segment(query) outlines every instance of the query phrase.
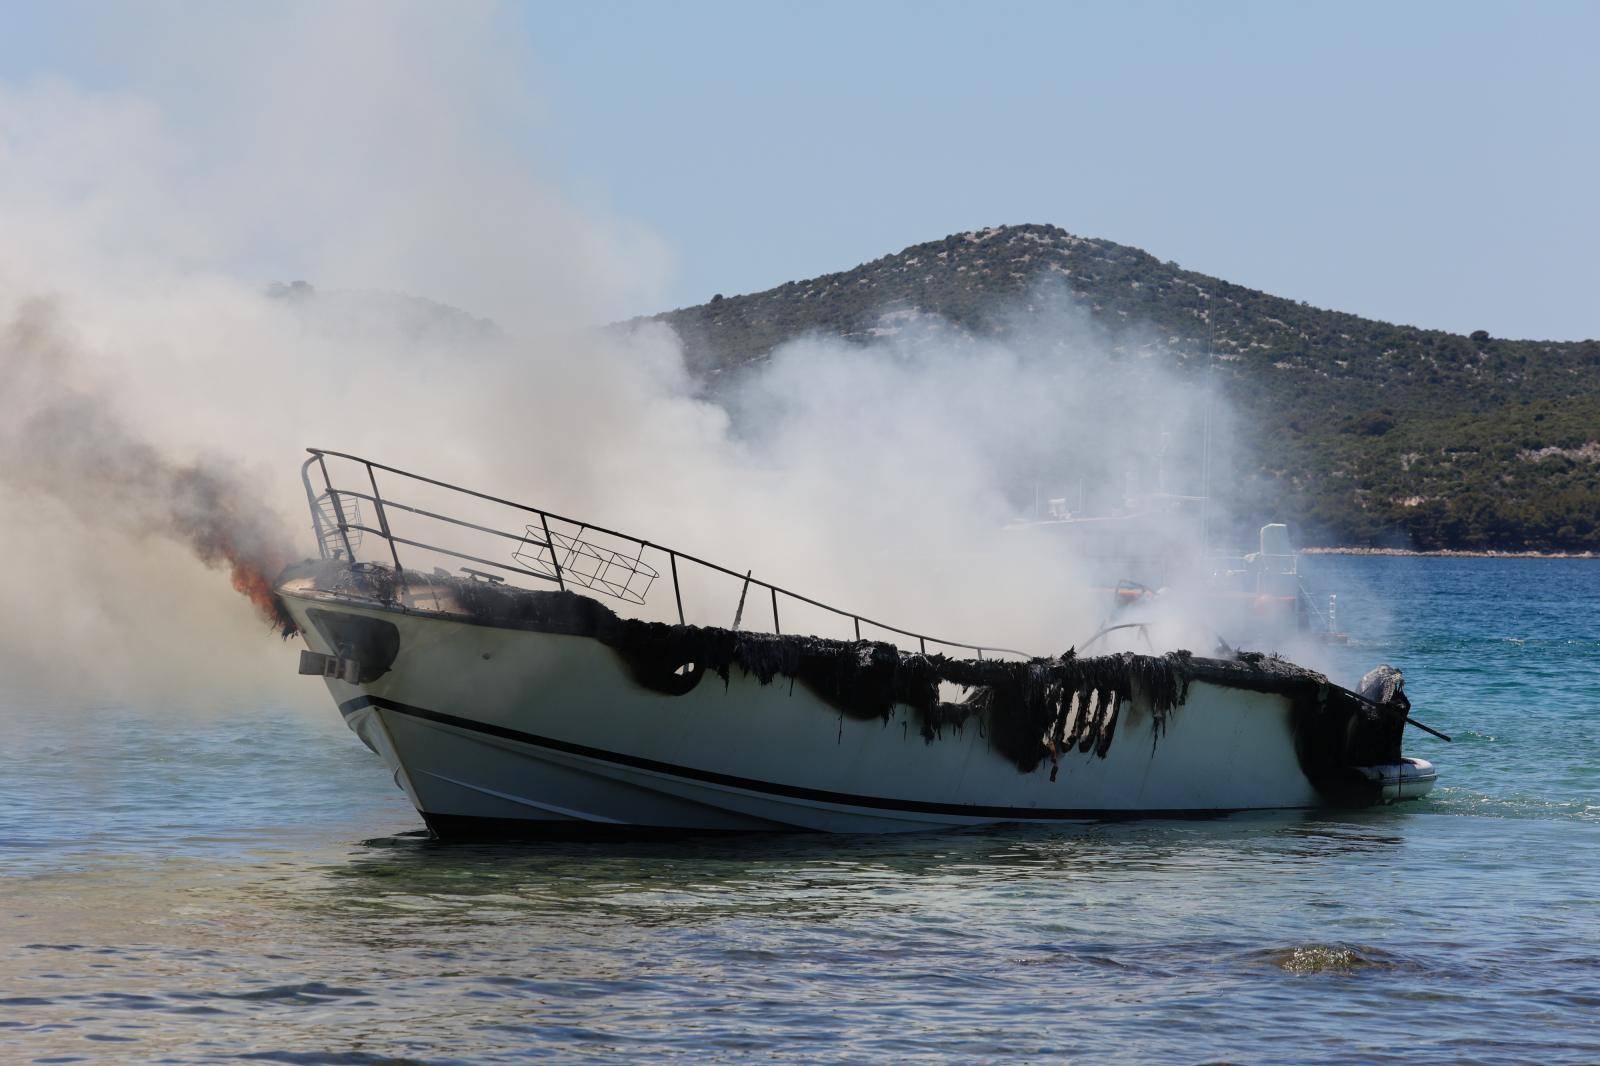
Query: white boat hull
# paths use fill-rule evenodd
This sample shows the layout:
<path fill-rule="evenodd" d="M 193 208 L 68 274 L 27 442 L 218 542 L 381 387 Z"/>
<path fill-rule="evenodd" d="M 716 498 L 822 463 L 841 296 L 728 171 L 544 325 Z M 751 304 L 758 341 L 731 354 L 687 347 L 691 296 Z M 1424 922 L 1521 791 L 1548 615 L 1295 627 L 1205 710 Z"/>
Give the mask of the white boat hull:
<path fill-rule="evenodd" d="M 885 720 L 845 715 L 801 684 L 780 676 L 768 685 L 734 667 L 727 683 L 709 672 L 685 695 L 665 695 L 636 683 L 619 653 L 593 637 L 500 627 L 427 612 L 405 611 L 285 590 L 283 600 L 314 652 L 338 654 L 306 613 L 315 606 L 390 623 L 399 631 L 399 652 L 387 672 L 363 685 L 331 676 L 326 684 L 352 729 L 387 762 L 397 781 L 435 832 L 453 834 L 481 830 L 587 834 L 626 830 L 898 832 L 1010 822 L 1052 822 L 1140 816 L 1199 816 L 1246 810 L 1308 808 L 1325 802 L 1298 762 L 1288 698 L 1196 680 L 1159 735 L 1154 715 L 1135 698 L 1119 709 L 1114 739 L 1103 757 L 1073 749 L 1027 774 L 994 750 L 976 721 L 926 740 L 916 711 L 897 704 Z M 1421 787 L 1397 771 L 1383 798 L 1402 798 Z"/>

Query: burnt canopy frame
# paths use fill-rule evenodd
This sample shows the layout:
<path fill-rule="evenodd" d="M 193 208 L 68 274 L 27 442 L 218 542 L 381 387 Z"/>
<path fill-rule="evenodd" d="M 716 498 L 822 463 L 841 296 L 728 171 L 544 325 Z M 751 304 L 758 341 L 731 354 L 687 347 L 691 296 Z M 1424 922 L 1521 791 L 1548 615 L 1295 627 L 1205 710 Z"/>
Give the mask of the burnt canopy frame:
<path fill-rule="evenodd" d="M 1030 652 L 942 639 L 897 627 L 833 606 L 691 554 L 624 533 L 350 454 L 326 449 L 307 448 L 310 457 L 302 466 L 302 476 L 320 552 L 324 558 L 337 557 L 342 546 L 345 559 L 355 561 L 349 532 L 358 531 L 383 539 L 400 578 L 404 579 L 399 550 L 400 545 L 441 554 L 524 576 L 555 582 L 560 589 L 575 585 L 641 605 L 658 572 L 642 560 L 647 548 L 667 553 L 679 623 L 685 622 L 678 562 L 682 561 L 770 591 L 775 632 L 779 630 L 779 596 L 785 597 L 851 621 L 858 641 L 863 624 L 915 641 L 924 654 L 929 645 L 974 652 L 980 659 L 985 651 L 1032 658 Z M 537 516 L 537 526 L 527 522 L 524 534 L 507 532 L 401 502 L 380 492 L 376 471 Z M 391 511 L 402 511 L 430 520 L 514 541 L 522 547 L 513 555 L 519 563 L 530 560 L 520 549 L 532 549 L 539 566 L 548 551 L 551 573 L 486 558 L 394 534 L 387 517 Z M 335 486 L 326 461 L 331 458 L 358 464 L 365 470 L 372 494 Z M 633 544 L 637 549 L 630 557 L 579 539 L 585 531 Z M 346 515 L 345 499 L 370 501 L 378 520 L 376 529 L 362 521 L 359 511 Z M 591 577 L 572 569 L 573 557 L 586 551 L 595 557 L 595 575 Z M 578 529 L 576 536 L 550 532 L 551 521 Z M 310 471 L 315 465 L 324 485 L 320 494 L 313 487 Z M 621 582 L 603 577 L 619 566 L 629 575 Z M 634 591 L 633 577 L 643 577 L 643 591 Z M 319 503 L 329 499 L 331 515 L 325 515 Z M 562 551 L 568 553 L 565 567 L 559 557 Z"/>

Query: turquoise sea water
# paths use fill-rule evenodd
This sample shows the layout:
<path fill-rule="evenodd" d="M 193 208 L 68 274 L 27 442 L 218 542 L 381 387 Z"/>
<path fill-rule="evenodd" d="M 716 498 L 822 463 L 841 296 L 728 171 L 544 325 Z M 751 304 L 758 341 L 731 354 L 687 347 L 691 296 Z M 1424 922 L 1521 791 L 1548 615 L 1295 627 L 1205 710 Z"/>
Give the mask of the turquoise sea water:
<path fill-rule="evenodd" d="M 1600 561 L 1321 558 L 1306 560 L 1315 585 L 1340 593 L 1340 623 L 1356 640 L 1333 654 L 1345 680 L 1382 660 L 1404 667 L 1416 716 L 1456 736 L 1451 745 L 1412 732 L 1407 749 L 1440 765 L 1441 787 L 1423 802 L 1364 812 L 1004 830 L 891 838 L 778 837 L 619 844 L 459 846 L 432 843 L 382 767 L 328 710 L 320 716 L 233 699 L 209 713 L 0 701 L 0 1062 L 486 1063 L 537 1058 L 747 1060 L 907 1060 L 1557 1062 L 1600 1062 Z"/>

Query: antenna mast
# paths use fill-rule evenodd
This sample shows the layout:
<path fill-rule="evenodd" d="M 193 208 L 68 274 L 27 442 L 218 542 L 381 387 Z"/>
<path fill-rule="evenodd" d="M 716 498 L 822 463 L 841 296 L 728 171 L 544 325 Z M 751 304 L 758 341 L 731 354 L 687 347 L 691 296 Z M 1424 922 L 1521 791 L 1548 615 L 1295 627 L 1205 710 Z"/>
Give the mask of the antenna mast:
<path fill-rule="evenodd" d="M 1212 412 L 1215 326 L 1213 308 L 1208 307 L 1206 316 L 1208 325 L 1208 338 L 1206 350 L 1207 363 L 1205 375 L 1205 393 L 1203 423 L 1203 434 L 1201 512 L 1202 538 L 1202 560 L 1210 557 L 1209 534 L 1210 486 L 1211 458 Z"/>

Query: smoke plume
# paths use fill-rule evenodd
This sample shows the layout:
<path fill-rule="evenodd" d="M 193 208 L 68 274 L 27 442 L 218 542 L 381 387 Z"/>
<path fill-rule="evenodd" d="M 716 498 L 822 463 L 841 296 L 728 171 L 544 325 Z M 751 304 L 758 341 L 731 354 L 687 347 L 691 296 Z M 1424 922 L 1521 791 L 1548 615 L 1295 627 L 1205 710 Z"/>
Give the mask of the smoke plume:
<path fill-rule="evenodd" d="M 0 447 L 7 456 L 0 477 L 25 500 L 45 497 L 64 503 L 85 530 L 135 538 L 164 537 L 186 546 L 203 565 L 227 571 L 233 589 L 246 597 L 266 621 L 288 633 L 293 624 L 283 615 L 272 590 L 272 579 L 295 553 L 286 527 L 239 475 L 214 456 L 183 464 L 160 452 L 114 411 L 111 398 L 72 388 L 74 351 L 55 310 L 45 301 L 31 301 L 18 309 L 11 321 L 0 325 L 0 379 L 8 384 L 0 399 Z"/>
<path fill-rule="evenodd" d="M 179 11 L 129 30 L 151 46 L 107 74 L 117 91 L 53 81 L 0 87 L 0 547 L 13 575 L 0 585 L 0 665 L 12 676 L 103 694 L 255 692 L 317 706 L 317 695 L 294 677 L 290 649 L 260 639 L 278 566 L 314 552 L 296 468 L 308 444 L 350 451 L 669 543 L 863 614 L 952 639 L 1057 653 L 1094 630 L 1105 612 L 1078 558 L 1002 527 L 1053 494 L 1121 500 L 1130 468 L 1145 466 L 1164 431 L 1194 451 L 1195 386 L 1097 342 L 1064 292 L 1030 294 L 1029 328 L 982 341 L 930 319 L 892 314 L 871 346 L 802 338 L 713 401 L 688 376 L 679 340 L 663 327 L 599 328 L 658 303 L 670 258 L 647 228 L 574 205 L 561 164 L 551 158 L 536 78 L 505 10 L 384 4 Z M 727 625 L 736 607 L 732 596 L 688 584 L 690 621 Z M 826 618 L 801 615 L 792 624 L 841 637 Z M 149 668 L 180 657 L 182 678 Z"/>

